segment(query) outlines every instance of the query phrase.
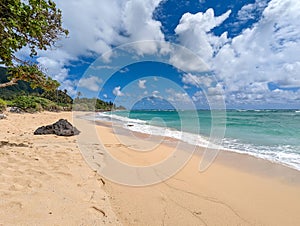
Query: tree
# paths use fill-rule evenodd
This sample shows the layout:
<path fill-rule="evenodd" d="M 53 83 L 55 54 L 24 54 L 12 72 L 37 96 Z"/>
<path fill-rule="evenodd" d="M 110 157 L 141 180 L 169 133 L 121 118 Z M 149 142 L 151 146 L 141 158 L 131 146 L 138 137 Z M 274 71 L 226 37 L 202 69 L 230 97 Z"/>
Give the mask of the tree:
<path fill-rule="evenodd" d="M 22 48 L 26 46 L 30 48 L 30 57 L 32 58 L 37 55 L 37 50 L 46 50 L 55 44 L 55 42 L 64 36 L 68 35 L 68 31 L 62 27 L 62 15 L 61 10 L 56 8 L 56 4 L 50 0 L 29 0 L 25 1 L 19 0 L 0 0 L 0 64 L 4 64 L 8 69 L 10 76 L 10 82 L 0 84 L 0 88 L 16 84 L 17 81 L 22 80 L 29 82 L 33 88 L 39 86 L 47 90 L 55 89 L 59 86 L 58 82 L 53 80 L 45 74 L 43 70 L 35 63 L 27 60 L 22 60 L 16 57 L 16 53 Z"/>

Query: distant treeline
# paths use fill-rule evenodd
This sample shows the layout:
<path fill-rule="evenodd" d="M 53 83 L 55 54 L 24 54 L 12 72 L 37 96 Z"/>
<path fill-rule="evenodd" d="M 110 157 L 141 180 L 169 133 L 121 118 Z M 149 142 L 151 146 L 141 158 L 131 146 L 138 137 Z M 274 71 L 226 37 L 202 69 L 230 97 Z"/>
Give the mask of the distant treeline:
<path fill-rule="evenodd" d="M 3 107 L 4 105 L 17 107 L 25 111 L 31 112 L 45 110 L 56 111 L 67 110 L 71 110 L 88 111 L 107 111 L 117 109 L 124 109 L 123 107 L 119 107 L 115 106 L 112 102 L 106 102 L 99 99 L 93 98 L 80 98 L 78 97 L 73 100 L 67 93 L 67 90 L 44 91 L 43 89 L 39 88 L 32 89 L 29 83 L 24 81 L 18 81 L 17 85 L 9 86 L 4 88 L 0 88 L 0 104 L 1 102 Z M 8 75 L 6 69 L 0 66 L 0 83 L 4 83 L 8 81 Z"/>

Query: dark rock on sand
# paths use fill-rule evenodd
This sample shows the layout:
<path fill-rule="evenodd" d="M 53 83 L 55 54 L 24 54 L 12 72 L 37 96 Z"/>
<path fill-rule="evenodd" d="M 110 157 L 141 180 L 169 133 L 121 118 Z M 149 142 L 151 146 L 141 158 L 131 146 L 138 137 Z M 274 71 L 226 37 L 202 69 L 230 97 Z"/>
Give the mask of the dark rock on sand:
<path fill-rule="evenodd" d="M 71 123 L 64 119 L 61 119 L 55 123 L 54 124 L 40 127 L 34 132 L 34 135 L 42 135 L 51 134 L 55 134 L 59 136 L 72 136 L 77 135 L 81 132 L 75 127 L 73 127 Z"/>
<path fill-rule="evenodd" d="M 9 111 L 13 113 L 23 113 L 23 112 L 20 108 L 16 107 L 11 107 Z"/>
<path fill-rule="evenodd" d="M 0 119 L 6 119 L 8 117 L 4 114 L 0 114 Z"/>

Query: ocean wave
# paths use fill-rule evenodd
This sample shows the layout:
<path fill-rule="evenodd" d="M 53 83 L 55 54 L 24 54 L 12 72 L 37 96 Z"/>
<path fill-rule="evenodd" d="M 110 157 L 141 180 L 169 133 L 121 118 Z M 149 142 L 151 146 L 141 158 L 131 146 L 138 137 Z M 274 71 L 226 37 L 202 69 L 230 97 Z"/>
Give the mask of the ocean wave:
<path fill-rule="evenodd" d="M 300 171 L 300 156 L 297 150 L 300 150 L 300 147 L 297 147 L 289 145 L 277 145 L 275 146 L 257 145 L 247 143 L 243 143 L 239 140 L 235 139 L 231 139 L 225 138 L 223 141 L 223 146 L 225 150 L 242 154 L 247 154 L 252 156 L 270 161 L 276 163 L 287 166 Z"/>
<path fill-rule="evenodd" d="M 297 147 L 289 145 L 279 145 L 275 146 L 257 145 L 245 143 L 237 139 L 222 138 L 222 145 L 217 147 L 223 150 L 234 152 L 242 154 L 246 154 L 273 162 L 281 164 L 300 171 L 300 156 L 297 152 L 297 149 L 299 153 L 300 147 Z M 98 113 L 96 120 L 108 121 L 113 122 L 120 124 L 125 128 L 132 131 L 152 135 L 163 136 L 180 140 L 189 144 L 207 148 L 210 145 L 208 137 L 203 136 L 199 134 L 195 134 L 181 131 L 171 128 L 166 127 L 162 127 L 151 125 L 146 121 L 138 119 L 132 119 L 127 117 L 116 115 L 109 113 Z"/>
<path fill-rule="evenodd" d="M 96 120 L 97 119 L 101 119 L 105 121 L 110 121 L 108 122 L 117 121 L 127 123 L 129 124 L 132 123 L 147 124 L 147 122 L 143 120 L 135 119 L 131 119 L 127 117 L 120 116 L 108 113 L 104 113 L 106 112 L 102 113 L 98 113 Z"/>
<path fill-rule="evenodd" d="M 186 132 L 179 131 L 175 129 L 166 127 L 162 127 L 151 125 L 147 121 L 136 119 L 132 119 L 125 117 L 112 114 L 104 113 L 99 113 L 97 119 L 102 120 L 110 121 L 111 122 L 118 122 L 122 124 L 124 128 L 125 128 L 132 131 L 146 134 L 159 136 L 163 136 L 180 140 L 189 144 L 205 147 L 209 144 L 209 141 L 205 138 L 199 135 Z"/>

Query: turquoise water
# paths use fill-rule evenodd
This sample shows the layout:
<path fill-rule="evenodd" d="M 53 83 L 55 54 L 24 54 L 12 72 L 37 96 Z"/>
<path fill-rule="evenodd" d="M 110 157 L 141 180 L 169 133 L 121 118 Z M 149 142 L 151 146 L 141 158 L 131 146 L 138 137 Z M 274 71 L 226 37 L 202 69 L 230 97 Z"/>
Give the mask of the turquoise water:
<path fill-rule="evenodd" d="M 250 110 L 246 111 L 230 110 L 223 114 L 218 112 L 212 113 L 207 110 L 200 110 L 198 111 L 183 111 L 179 112 L 175 111 L 120 111 L 113 112 L 113 119 L 123 123 L 125 127 L 129 125 L 131 126 L 126 128 L 136 131 L 147 133 L 157 133 L 158 135 L 167 134 L 160 132 L 160 128 L 170 128 L 168 133 L 172 138 L 172 133 L 176 134 L 181 131 L 191 134 L 191 143 L 198 139 L 203 139 L 202 145 L 209 138 L 212 127 L 219 131 L 226 130 L 221 144 L 224 148 L 229 150 L 252 155 L 289 166 L 296 169 L 300 170 L 300 112 L 296 110 Z M 102 114 L 98 116 L 103 119 L 108 115 Z M 152 126 L 151 132 L 148 125 Z M 201 136 L 194 137 L 198 134 Z"/>

